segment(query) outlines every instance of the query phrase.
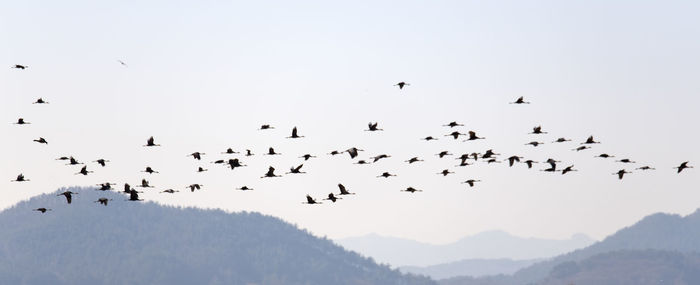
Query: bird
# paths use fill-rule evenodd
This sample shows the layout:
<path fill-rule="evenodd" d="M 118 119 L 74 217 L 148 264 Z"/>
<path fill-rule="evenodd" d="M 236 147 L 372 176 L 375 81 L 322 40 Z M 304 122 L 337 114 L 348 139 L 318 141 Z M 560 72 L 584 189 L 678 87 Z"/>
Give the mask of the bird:
<path fill-rule="evenodd" d="M 554 143 L 560 143 L 570 141 L 572 140 L 562 137 L 561 137 L 556 140 L 552 142 Z"/>
<path fill-rule="evenodd" d="M 30 181 L 28 178 L 27 180 L 23 174 L 19 174 L 16 178 L 15 180 L 11 180 L 11 182 L 23 182 Z"/>
<path fill-rule="evenodd" d="M 339 154 L 342 152 L 335 150 L 332 151 L 327 154 L 330 155 L 334 156 Z M 355 158 L 352 155 L 351 153 L 351 158 Z"/>
<path fill-rule="evenodd" d="M 490 159 L 486 160 L 486 161 L 488 164 L 495 163 L 501 163 L 501 161 L 499 161 L 495 158 Z"/>
<path fill-rule="evenodd" d="M 180 192 L 177 190 L 171 189 L 167 189 L 162 191 L 161 192 L 161 193 L 165 193 L 174 194 L 176 192 Z"/>
<path fill-rule="evenodd" d="M 411 157 L 413 158 L 409 158 L 411 159 L 404 161 L 407 162 L 410 164 L 414 163 L 415 162 L 421 162 L 425 160 L 422 160 L 417 157 Z"/>
<path fill-rule="evenodd" d="M 303 204 L 323 204 L 320 202 L 318 202 L 309 195 L 307 193 L 306 198 L 306 202 Z"/>
<path fill-rule="evenodd" d="M 154 170 L 149 166 L 147 166 L 145 170 L 141 171 L 142 172 L 149 173 L 147 174 L 159 173 L 159 172 Z"/>
<path fill-rule="evenodd" d="M 201 156 L 204 155 L 205 155 L 205 153 L 199 152 L 194 152 L 192 153 L 187 156 L 192 156 L 193 158 L 197 160 L 201 160 Z"/>
<path fill-rule="evenodd" d="M 580 146 L 576 148 L 572 149 L 572 151 L 578 151 L 576 152 L 588 149 L 592 148 L 591 147 L 584 145 L 582 146 Z"/>
<path fill-rule="evenodd" d="M 492 156 L 501 155 L 492 151 L 494 150 L 490 149 L 486 151 L 482 156 L 482 158 L 486 159 L 489 158 L 494 157 Z"/>
<path fill-rule="evenodd" d="M 381 155 L 378 155 L 374 157 L 373 158 L 372 156 L 373 162 L 377 163 L 376 162 L 384 158 L 388 158 L 392 156 L 384 154 L 379 154 Z"/>
<path fill-rule="evenodd" d="M 154 137 L 152 136 L 147 140 L 147 144 L 143 146 L 146 147 L 160 146 L 160 144 L 155 144 L 154 141 Z"/>
<path fill-rule="evenodd" d="M 17 64 L 16 64 L 12 66 L 11 67 L 11 68 L 24 70 L 25 69 L 29 67 L 29 66 Z"/>
<path fill-rule="evenodd" d="M 197 172 L 201 172 L 199 173 L 204 172 L 209 170 L 207 169 L 205 169 L 201 167 L 198 167 Z"/>
<path fill-rule="evenodd" d="M 223 154 L 235 154 L 239 153 L 235 151 L 231 148 L 226 148 L 228 149 L 224 152 L 221 153 Z"/>
<path fill-rule="evenodd" d="M 464 141 L 469 141 L 481 139 L 485 139 L 485 137 L 478 137 L 474 131 L 469 131 L 468 133 L 469 137 Z"/>
<path fill-rule="evenodd" d="M 512 104 L 530 104 L 530 102 L 528 102 L 524 101 L 524 97 L 522 96 L 518 98 L 517 97 L 516 101 L 509 103 Z"/>
<path fill-rule="evenodd" d="M 422 190 L 416 189 L 412 187 L 408 187 L 405 189 L 399 191 L 406 192 L 414 193 L 417 192 L 423 192 Z"/>
<path fill-rule="evenodd" d="M 226 161 L 222 159 L 214 161 L 213 161 L 210 163 L 217 164 L 224 164 Z"/>
<path fill-rule="evenodd" d="M 524 157 L 516 156 L 515 154 L 514 156 L 508 157 L 509 167 L 511 167 L 513 166 L 515 162 L 520 162 L 520 159 Z"/>
<path fill-rule="evenodd" d="M 636 163 L 636 162 L 626 158 L 624 159 L 618 160 L 615 162 L 628 163 Z"/>
<path fill-rule="evenodd" d="M 311 158 L 315 158 L 317 157 L 310 154 L 305 154 L 300 157 L 298 158 L 304 158 L 304 161 L 308 161 Z"/>
<path fill-rule="evenodd" d="M 236 159 L 230 159 L 228 160 L 228 164 L 233 171 L 236 167 L 243 167 L 248 165 L 241 164 L 238 158 L 234 158 Z"/>
<path fill-rule="evenodd" d="M 391 174 L 388 172 L 383 172 L 381 175 L 377 176 L 378 178 L 381 177 L 388 178 L 392 176 L 396 176 L 398 175 Z"/>
<path fill-rule="evenodd" d="M 599 144 L 600 142 L 595 141 L 592 135 L 590 136 L 582 143 L 580 144 Z"/>
<path fill-rule="evenodd" d="M 274 170 L 275 172 L 275 168 L 271 166 L 269 166 L 268 171 L 260 178 L 267 178 L 278 177 L 282 177 L 278 175 L 275 175 Z"/>
<path fill-rule="evenodd" d="M 30 122 L 26 122 L 24 118 L 18 118 L 17 122 L 13 124 L 21 125 L 30 124 L 31 124 Z"/>
<path fill-rule="evenodd" d="M 106 165 L 106 162 L 111 162 L 108 160 L 103 159 L 99 159 L 92 162 L 95 162 L 102 166 L 103 167 L 107 166 Z"/>
<path fill-rule="evenodd" d="M 455 122 L 457 121 L 453 121 L 449 123 L 442 126 L 446 126 L 451 128 L 459 126 L 463 126 L 465 125 Z"/>
<path fill-rule="evenodd" d="M 138 194 L 139 192 L 133 189 L 132 189 L 129 194 L 130 194 L 128 201 L 142 201 L 142 199 L 139 199 L 139 195 Z"/>
<path fill-rule="evenodd" d="M 615 157 L 615 156 L 607 154 L 608 153 L 603 153 L 597 156 L 594 157 L 605 158 L 610 158 Z"/>
<path fill-rule="evenodd" d="M 44 207 L 40 208 L 33 209 L 33 211 L 37 211 L 43 213 L 48 212 L 46 211 L 50 211 L 53 209 L 42 208 Z"/>
<path fill-rule="evenodd" d="M 196 184 L 192 184 L 188 186 L 185 187 L 188 188 L 193 192 L 196 190 L 201 190 L 201 188 L 205 185 L 198 184 L 194 183 Z"/>
<path fill-rule="evenodd" d="M 124 186 L 124 192 L 126 193 L 130 193 L 131 189 L 132 190 L 131 186 L 127 183 L 125 183 Z"/>
<path fill-rule="evenodd" d="M 346 150 L 345 151 L 346 153 L 347 151 L 350 156 L 352 160 L 353 159 L 358 156 L 358 152 L 360 151 L 364 151 L 364 150 L 356 148 L 357 147 L 353 147 Z M 334 155 L 336 155 L 332 152 L 329 154 Z"/>
<path fill-rule="evenodd" d="M 254 154 L 250 151 L 252 150 L 246 149 L 246 156 L 253 156 Z"/>
<path fill-rule="evenodd" d="M 368 125 L 368 129 L 364 131 L 383 131 L 383 129 L 379 128 L 378 127 L 378 122 L 373 122 L 375 123 L 369 122 Z"/>
<path fill-rule="evenodd" d="M 339 195 L 355 195 L 355 193 L 353 193 L 349 192 L 343 184 L 340 183 L 336 186 L 338 186 L 340 193 Z"/>
<path fill-rule="evenodd" d="M 273 147 L 269 147 L 268 152 L 266 155 L 281 155 L 281 153 L 276 153 Z"/>
<path fill-rule="evenodd" d="M 624 174 L 628 174 L 633 172 L 628 172 L 624 169 L 620 169 L 622 170 L 617 171 L 619 172 L 613 173 L 613 175 L 617 175 L 619 180 L 622 180 L 624 175 Z"/>
<path fill-rule="evenodd" d="M 556 168 L 556 163 L 562 162 L 551 158 L 550 158 L 546 160 L 545 163 L 549 163 L 552 168 Z"/>
<path fill-rule="evenodd" d="M 427 137 L 420 139 L 423 140 L 429 141 L 434 140 L 438 140 L 438 139 L 431 136 L 427 136 Z"/>
<path fill-rule="evenodd" d="M 562 175 L 566 174 L 566 173 L 574 171 L 579 171 L 575 169 L 573 169 L 574 165 L 569 165 L 571 166 L 568 166 L 562 170 Z"/>
<path fill-rule="evenodd" d="M 122 66 L 127 67 L 128 67 L 128 66 L 125 62 L 121 60 L 117 60 L 117 62 L 119 62 Z"/>
<path fill-rule="evenodd" d="M 236 188 L 236 190 L 246 191 L 255 190 L 252 188 L 250 188 L 246 186 L 241 186 L 243 187 Z"/>
<path fill-rule="evenodd" d="M 545 144 L 542 142 L 533 141 L 525 144 L 526 145 L 531 145 L 535 147 L 539 146 L 541 144 Z"/>
<path fill-rule="evenodd" d="M 79 172 L 74 175 L 76 175 L 83 174 L 81 175 L 87 176 L 89 173 L 93 173 L 93 171 L 89 171 L 87 170 L 87 166 L 83 166 Z"/>
<path fill-rule="evenodd" d="M 332 193 L 329 193 L 326 199 L 323 200 L 329 200 L 333 202 L 334 204 L 338 199 L 342 199 L 343 198 L 334 197 L 336 196 Z"/>
<path fill-rule="evenodd" d="M 543 132 L 542 130 L 542 126 L 541 125 L 539 126 L 533 127 L 533 132 L 529 133 L 532 134 L 547 134 L 547 132 Z"/>
<path fill-rule="evenodd" d="M 405 85 L 406 86 L 410 86 L 410 84 L 402 81 L 398 83 L 393 86 L 397 86 L 401 89 L 403 89 Z"/>
<path fill-rule="evenodd" d="M 532 167 L 534 163 L 538 163 L 538 162 L 531 160 L 527 160 L 523 162 L 526 163 L 526 164 L 528 168 L 528 169 L 532 168 Z"/>
<path fill-rule="evenodd" d="M 101 187 L 99 188 L 97 190 L 104 191 L 112 190 L 112 185 L 116 185 L 115 184 L 107 182 L 106 183 L 98 184 L 96 185 Z"/>
<path fill-rule="evenodd" d="M 150 186 L 149 180 L 148 182 L 146 179 L 142 179 L 140 187 L 145 188 L 153 188 L 153 186 Z"/>
<path fill-rule="evenodd" d="M 34 102 L 32 103 L 35 104 L 48 104 L 50 103 L 46 101 L 41 98 L 39 98 Z"/>
<path fill-rule="evenodd" d="M 463 133 L 461 133 L 457 131 L 453 131 L 452 133 L 444 135 L 447 137 L 451 137 L 450 136 L 454 138 L 455 140 L 458 139 L 460 135 L 466 135 Z"/>
<path fill-rule="evenodd" d="M 72 195 L 76 195 L 79 194 L 71 191 L 66 191 L 57 195 L 58 196 L 65 196 L 66 199 L 68 204 L 71 204 L 72 200 Z"/>
<path fill-rule="evenodd" d="M 68 158 L 69 162 L 67 165 L 75 165 L 84 164 L 82 163 L 81 163 L 76 159 L 72 156 Z"/>
<path fill-rule="evenodd" d="M 109 205 L 108 204 L 108 201 L 110 201 L 113 199 L 110 199 L 102 197 L 102 198 L 97 199 L 99 200 L 94 201 L 94 203 L 99 203 L 105 206 Z"/>
<path fill-rule="evenodd" d="M 300 174 L 307 173 L 299 170 L 303 167 L 303 164 L 301 164 L 295 167 L 291 167 L 289 172 L 286 173 L 288 174 Z"/>
<path fill-rule="evenodd" d="M 261 126 L 259 130 L 263 130 L 274 129 L 274 127 L 268 124 L 265 124 L 261 125 Z"/>
<path fill-rule="evenodd" d="M 691 166 L 688 165 L 689 161 L 686 161 L 682 163 L 677 167 L 673 167 L 677 169 L 677 173 L 681 173 L 684 169 L 690 168 L 694 168 L 695 167 Z"/>
<path fill-rule="evenodd" d="M 364 160 L 359 160 L 355 163 L 353 164 L 357 164 L 362 165 L 366 164 L 370 164 L 371 163 Z"/>
<path fill-rule="evenodd" d="M 299 136 L 297 132 L 297 127 L 295 127 L 297 126 L 293 127 L 291 136 L 287 137 L 288 138 L 293 138 L 291 139 L 298 138 L 302 138 L 305 136 Z"/>
<path fill-rule="evenodd" d="M 443 158 L 444 156 L 453 155 L 447 151 L 442 151 L 439 153 L 435 155 L 440 157 L 438 158 Z"/>
<path fill-rule="evenodd" d="M 440 175 L 447 176 L 449 174 L 455 173 L 448 170 L 450 169 L 443 169 L 445 170 L 440 171 L 442 172 L 436 173 Z"/>
<path fill-rule="evenodd" d="M 471 179 L 467 180 L 461 183 L 464 184 L 468 184 L 470 187 L 474 187 L 476 181 L 477 182 L 481 182 L 481 180 L 478 180 Z"/>
<path fill-rule="evenodd" d="M 654 170 L 656 169 L 650 166 L 644 166 L 636 168 L 636 170 Z"/>
<path fill-rule="evenodd" d="M 63 156 L 61 157 L 60 157 L 54 160 L 69 160 L 69 157 Z"/>
<path fill-rule="evenodd" d="M 472 165 L 473 164 L 471 164 L 467 162 L 465 161 L 467 160 L 462 160 L 461 159 L 460 164 L 459 164 L 454 167 L 460 167 Z"/>

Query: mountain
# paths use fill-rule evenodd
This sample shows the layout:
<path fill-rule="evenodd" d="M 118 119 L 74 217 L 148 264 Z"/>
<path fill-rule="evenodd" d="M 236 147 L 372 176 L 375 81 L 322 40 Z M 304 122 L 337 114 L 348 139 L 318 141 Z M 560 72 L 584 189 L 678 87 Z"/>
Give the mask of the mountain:
<path fill-rule="evenodd" d="M 421 284 L 435 284 L 432 280 L 422 277 L 406 275 L 344 249 L 327 239 L 317 237 L 277 218 L 254 213 L 226 213 L 222 211 L 171 207 L 150 203 L 125 201 L 125 196 L 118 193 L 72 188 L 75 193 L 72 204 L 67 204 L 65 198 L 54 193 L 38 196 L 0 212 L 0 284 Z M 92 203 L 100 197 L 112 198 L 108 206 Z M 53 209 L 43 214 L 32 210 L 40 207 Z"/>
<path fill-rule="evenodd" d="M 540 262 L 519 271 L 512 275 L 504 275 L 479 278 L 465 277 L 458 277 L 442 280 L 440 284 L 463 284 L 468 285 L 483 284 L 487 281 L 494 285 L 537 284 L 549 276 L 553 269 L 562 264 L 573 262 L 579 262 L 597 255 L 622 250 L 651 250 L 674 251 L 682 253 L 693 253 L 700 252 L 700 209 L 694 213 L 684 217 L 677 215 L 660 213 L 647 216 L 632 226 L 624 228 L 603 240 L 588 247 L 559 256 L 546 261 Z"/>
<path fill-rule="evenodd" d="M 423 267 L 407 266 L 398 268 L 403 272 L 411 273 L 415 274 L 428 276 L 434 279 L 443 279 L 465 275 L 475 277 L 503 274 L 512 274 L 521 269 L 529 266 L 541 260 L 541 259 L 518 260 L 506 259 L 469 259 L 460 261 Z"/>
<path fill-rule="evenodd" d="M 550 257 L 590 245 L 595 241 L 582 234 L 577 234 L 566 240 L 561 240 L 526 238 L 517 237 L 502 231 L 488 231 L 464 238 L 452 243 L 444 245 L 435 245 L 391 237 L 385 237 L 374 234 L 365 236 L 336 240 L 339 244 L 346 248 L 371 257 L 382 263 L 386 263 L 396 266 L 417 266 L 422 267 L 445 263 L 455 262 L 466 259 L 533 259 Z"/>

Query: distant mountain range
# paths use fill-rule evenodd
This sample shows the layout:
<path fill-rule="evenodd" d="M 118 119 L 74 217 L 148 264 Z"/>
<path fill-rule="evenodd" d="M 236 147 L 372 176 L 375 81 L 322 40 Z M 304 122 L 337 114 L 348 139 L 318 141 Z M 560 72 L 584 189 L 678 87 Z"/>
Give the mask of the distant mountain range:
<path fill-rule="evenodd" d="M 467 276 L 451 278 L 439 281 L 444 285 L 510 285 L 533 284 L 659 284 L 648 281 L 663 277 L 670 284 L 700 284 L 700 279 L 697 274 L 693 275 L 692 272 L 700 272 L 700 267 L 697 261 L 697 253 L 700 253 L 700 209 L 694 213 L 684 217 L 668 214 L 656 214 L 648 216 L 632 226 L 620 230 L 602 241 L 585 248 L 538 263 L 520 270 L 512 275 L 502 275 L 477 278 Z M 607 272 L 610 276 L 602 273 Z"/>
<path fill-rule="evenodd" d="M 428 278 L 403 274 L 354 253 L 346 251 L 329 240 L 316 237 L 277 218 L 254 213 L 226 213 L 222 211 L 167 207 L 151 203 L 125 201 L 125 197 L 119 193 L 75 188 L 70 190 L 78 193 L 70 205 L 55 193 L 38 196 L 0 212 L 0 284 L 291 284 L 436 284 Z M 94 202 L 101 197 L 112 199 L 106 207 Z M 32 210 L 40 207 L 53 209 L 43 214 Z"/>
<path fill-rule="evenodd" d="M 410 266 L 400 267 L 399 269 L 404 272 L 428 276 L 434 279 L 443 279 L 461 276 L 467 276 L 478 277 L 491 275 L 508 274 L 512 274 L 523 268 L 527 267 L 543 259 L 518 260 L 506 259 L 467 259 L 460 261 L 423 267 Z"/>
<path fill-rule="evenodd" d="M 464 238 L 452 243 L 443 245 L 435 245 L 391 237 L 385 237 L 374 234 L 359 237 L 339 239 L 337 243 L 348 249 L 373 258 L 377 261 L 399 267 L 411 266 L 416 267 L 423 267 L 447 263 L 462 261 L 466 259 L 506 259 L 525 260 L 551 257 L 585 247 L 596 241 L 583 234 L 577 234 L 566 240 L 560 240 L 517 237 L 502 231 L 488 231 Z M 487 263 L 478 266 L 488 267 Z"/>

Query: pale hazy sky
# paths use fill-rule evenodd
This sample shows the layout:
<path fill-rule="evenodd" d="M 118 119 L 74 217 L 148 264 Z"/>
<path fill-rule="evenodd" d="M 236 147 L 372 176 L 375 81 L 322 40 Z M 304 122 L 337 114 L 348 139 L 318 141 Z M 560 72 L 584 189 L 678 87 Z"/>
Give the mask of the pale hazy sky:
<path fill-rule="evenodd" d="M 144 193 L 143 198 L 169 204 L 256 211 L 278 216 L 322 236 L 337 238 L 375 233 L 441 244 L 486 230 L 500 229 L 522 236 L 565 238 L 579 231 L 600 239 L 654 211 L 688 214 L 700 206 L 700 168 L 677 174 L 673 168 L 684 160 L 700 166 L 698 127 L 700 99 L 700 3 L 693 1 L 431 1 L 175 1 L 66 1 L 0 1 L 0 66 L 0 114 L 0 184 L 2 209 L 35 195 L 71 185 L 92 185 L 106 181 L 135 184 L 146 177 L 160 190 L 200 183 L 206 188 L 197 193 L 181 192 L 174 195 Z M 506 164 L 457 167 L 454 158 L 439 160 L 433 154 L 445 149 L 454 153 L 481 152 L 491 148 L 505 157 L 516 154 L 541 161 L 552 156 L 581 171 L 562 176 L 528 169 L 523 165 L 508 169 Z M 239 151 L 249 148 L 259 155 L 241 160 L 250 166 L 232 171 L 209 163 L 229 146 Z M 628 166 L 592 157 L 604 152 L 656 167 L 655 171 L 631 174 L 620 182 L 611 173 Z M 365 149 L 362 158 L 385 153 L 393 156 L 374 165 L 354 165 L 346 155 L 331 157 L 324 154 L 353 146 Z M 309 174 L 259 180 L 271 164 L 283 174 L 306 152 L 320 156 L 303 167 Z M 301 205 L 307 193 L 319 198 L 336 190 L 339 182 L 358 194 L 331 205 Z M 442 137 L 451 131 L 440 125 L 457 120 L 488 139 L 465 143 Z M 113 161 L 104 169 L 90 162 L 91 176 L 73 176 L 79 169 L 53 159 L 69 154 L 86 163 L 102 157 Z M 591 134 L 603 143 L 580 153 L 570 151 Z M 368 121 L 378 121 L 385 132 L 364 132 Z M 141 147 L 152 134 L 163 147 L 149 149 Z M 21 172 L 33 181 L 21 184 L 8 182 Z M 484 180 L 473 189 L 458 183 L 470 178 Z M 194 151 L 207 152 L 201 164 L 186 155 Z M 284 155 L 274 157 L 260 156 L 271 145 Z M 304 139 L 284 139 L 296 125 Z M 549 143 L 561 135 L 576 141 L 562 145 Z M 549 135 L 527 135 L 539 123 Z M 403 161 L 415 155 L 427 161 L 409 166 Z M 385 170 L 400 175 L 386 180 L 374 178 Z M 458 173 L 445 178 L 435 174 L 446 167 Z M 409 185 L 426 191 L 413 194 L 398 191 Z M 140 172 L 148 165 L 162 173 L 150 176 Z M 507 104 L 522 95 L 531 105 Z M 10 124 L 22 116 L 33 124 L 21 126 Z M 392 85 L 400 80 L 412 83 L 402 91 Z M 277 129 L 263 132 L 255 130 L 265 122 Z M 547 142 L 538 148 L 523 145 L 532 140 Z M 31 105 L 39 96 L 49 101 L 50 105 Z M 40 136 L 50 141 L 48 146 L 31 142 Z M 233 191 L 244 184 L 257 190 L 250 192 Z M 24 71 L 8 68 L 16 63 L 30 66 Z M 418 139 L 430 135 L 441 138 L 429 143 Z M 210 168 L 210 172 L 195 174 L 196 166 Z"/>

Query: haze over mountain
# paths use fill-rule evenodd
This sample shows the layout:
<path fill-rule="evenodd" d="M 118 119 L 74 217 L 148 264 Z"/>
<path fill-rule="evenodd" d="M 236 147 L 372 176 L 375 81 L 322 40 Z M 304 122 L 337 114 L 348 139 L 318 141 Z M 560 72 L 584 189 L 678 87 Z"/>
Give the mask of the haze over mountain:
<path fill-rule="evenodd" d="M 479 278 L 463 277 L 458 277 L 440 281 L 443 284 L 463 284 L 467 285 L 484 284 L 502 285 L 527 284 L 531 283 L 540 284 L 552 274 L 556 276 L 562 272 L 562 264 L 569 263 L 578 269 L 579 264 L 587 264 L 584 260 L 600 255 L 624 250 L 629 251 L 636 251 L 653 250 L 671 252 L 666 254 L 674 255 L 674 252 L 685 254 L 700 253 L 700 209 L 685 217 L 679 215 L 659 213 L 648 216 L 631 226 L 622 229 L 602 241 L 585 248 L 544 261 L 523 269 L 510 276 L 495 276 Z M 587 262 L 598 263 L 607 262 L 608 258 L 604 256 Z M 682 259 L 693 264 L 693 256 L 687 258 L 678 256 L 670 259 Z M 640 266 L 634 271 L 639 274 L 647 268 Z M 631 259 L 628 256 L 610 259 L 617 260 Z M 588 266 L 588 268 L 603 268 L 598 264 Z M 682 262 L 675 265 L 661 265 L 664 266 L 681 266 Z M 626 276 L 632 276 L 631 272 Z"/>
<path fill-rule="evenodd" d="M 151 203 L 125 201 L 125 196 L 110 191 L 104 192 L 86 188 L 70 188 L 76 193 L 71 204 L 67 204 L 65 198 L 54 193 L 37 196 L 0 212 L 0 280 L 0 284 L 435 284 L 432 280 L 422 277 L 408 276 L 341 248 L 328 239 L 316 237 L 280 219 L 255 213 L 226 213 L 222 211 L 169 207 Z M 112 199 L 106 207 L 95 202 L 100 196 Z M 43 214 L 32 210 L 41 207 L 53 209 Z"/>
<path fill-rule="evenodd" d="M 524 238 L 511 235 L 503 231 L 487 231 L 472 236 L 466 237 L 452 243 L 441 245 L 434 245 L 405 239 L 390 237 L 385 237 L 374 234 L 358 237 L 348 238 L 337 240 L 339 244 L 348 249 L 353 250 L 373 258 L 379 262 L 386 263 L 396 266 L 428 266 L 459 261 L 467 259 L 512 259 L 521 260 L 551 257 L 590 245 L 596 241 L 583 234 L 577 234 L 566 240 L 561 240 L 530 238 Z"/>
<path fill-rule="evenodd" d="M 460 276 L 468 276 L 477 277 L 504 274 L 512 274 L 523 268 L 527 267 L 541 260 L 542 259 L 515 260 L 508 259 L 468 259 L 459 261 L 423 267 L 411 266 L 399 267 L 402 272 L 428 276 L 437 280 Z"/>

